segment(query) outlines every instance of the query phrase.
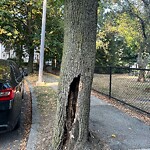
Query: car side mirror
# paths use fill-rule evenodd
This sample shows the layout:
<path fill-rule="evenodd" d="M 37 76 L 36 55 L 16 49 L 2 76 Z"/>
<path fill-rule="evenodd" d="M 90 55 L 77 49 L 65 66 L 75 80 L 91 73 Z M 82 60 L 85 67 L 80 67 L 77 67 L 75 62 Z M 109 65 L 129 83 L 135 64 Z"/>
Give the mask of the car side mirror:
<path fill-rule="evenodd" d="M 27 69 L 21 68 L 19 68 L 20 72 L 22 75 L 22 77 L 27 76 L 28 76 Z"/>
<path fill-rule="evenodd" d="M 23 76 L 28 76 L 28 74 L 25 70 L 23 73 Z"/>

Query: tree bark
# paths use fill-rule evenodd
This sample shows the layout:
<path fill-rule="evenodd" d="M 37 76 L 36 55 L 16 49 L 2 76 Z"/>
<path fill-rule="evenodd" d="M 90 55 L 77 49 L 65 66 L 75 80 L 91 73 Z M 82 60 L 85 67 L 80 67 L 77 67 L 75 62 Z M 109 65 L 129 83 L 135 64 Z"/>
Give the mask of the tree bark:
<path fill-rule="evenodd" d="M 27 37 L 27 45 L 29 57 L 28 64 L 28 73 L 33 73 L 33 68 L 34 54 L 34 48 L 32 36 L 32 8 L 33 7 L 29 6 L 27 8 L 27 27 L 26 25 L 27 30 L 26 28 L 28 34 Z"/>
<path fill-rule="evenodd" d="M 89 122 L 90 102 L 91 88 L 93 76 L 95 62 L 96 44 L 96 37 L 97 15 L 97 0 L 81 0 L 83 1 L 75 0 L 65 0 L 65 27 L 64 48 L 62 61 L 61 68 L 60 79 L 58 93 L 57 109 L 55 130 L 54 132 L 53 149 L 58 150 L 66 149 L 70 150 L 75 149 L 80 149 L 80 146 L 88 140 L 89 130 Z"/>
<path fill-rule="evenodd" d="M 31 49 L 29 46 L 29 54 L 28 67 L 28 73 L 33 73 L 33 68 L 34 54 L 34 49 Z"/>
<path fill-rule="evenodd" d="M 141 52 L 139 52 L 137 60 L 138 66 L 139 69 L 146 69 L 147 63 L 148 65 L 149 57 L 150 57 L 148 53 L 146 54 L 148 55 L 145 55 Z M 137 81 L 140 82 L 145 82 L 146 80 L 145 75 L 145 71 L 143 70 L 139 70 L 139 74 L 138 77 Z"/>

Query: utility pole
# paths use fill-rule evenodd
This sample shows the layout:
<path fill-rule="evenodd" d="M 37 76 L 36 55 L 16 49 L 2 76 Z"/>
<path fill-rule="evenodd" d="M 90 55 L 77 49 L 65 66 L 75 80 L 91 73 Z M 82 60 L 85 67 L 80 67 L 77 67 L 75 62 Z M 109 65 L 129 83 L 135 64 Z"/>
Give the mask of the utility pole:
<path fill-rule="evenodd" d="M 43 0 L 43 8 L 42 21 L 42 25 L 41 40 L 40 51 L 40 55 L 39 70 L 38 83 L 43 82 L 43 70 L 44 56 L 44 49 L 45 37 L 45 33 L 46 19 L 46 10 L 47 0 Z"/>

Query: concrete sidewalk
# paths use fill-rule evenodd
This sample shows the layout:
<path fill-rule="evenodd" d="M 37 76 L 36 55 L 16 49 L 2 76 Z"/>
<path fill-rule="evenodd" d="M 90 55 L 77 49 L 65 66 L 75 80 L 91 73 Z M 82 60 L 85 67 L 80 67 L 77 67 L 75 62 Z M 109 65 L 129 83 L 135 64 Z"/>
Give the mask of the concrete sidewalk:
<path fill-rule="evenodd" d="M 90 122 L 90 130 L 91 130 L 97 134 L 97 135 L 101 140 L 102 141 L 108 145 L 109 149 L 114 150 L 150 150 L 150 126 L 147 125 L 143 122 L 124 113 L 116 108 L 110 104 L 93 96 L 91 96 L 91 101 Z M 51 87 L 56 91 L 57 89 L 58 79 L 59 78 L 52 75 L 51 77 L 46 75 L 45 77 L 44 75 L 44 79 L 47 85 Z M 32 127 L 32 129 L 30 134 L 33 138 L 34 133 L 31 132 L 36 132 L 37 128 L 34 124 Z M 30 146 L 29 150 L 30 149 L 35 149 L 34 146 Z M 34 117 L 37 117 L 37 114 L 34 114 L 32 119 L 34 119 Z M 32 141 L 28 141 L 29 144 Z M 29 139 L 32 139 L 30 136 L 29 137 Z"/>

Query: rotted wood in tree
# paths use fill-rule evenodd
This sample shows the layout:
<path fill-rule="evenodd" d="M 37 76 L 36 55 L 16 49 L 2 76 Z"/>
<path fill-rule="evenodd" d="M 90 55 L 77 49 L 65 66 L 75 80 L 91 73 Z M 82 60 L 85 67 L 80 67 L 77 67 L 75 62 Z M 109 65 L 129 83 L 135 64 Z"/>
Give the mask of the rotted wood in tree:
<path fill-rule="evenodd" d="M 64 146 L 70 138 L 70 133 L 69 133 L 72 129 L 73 124 L 74 122 L 76 111 L 77 107 L 76 109 L 78 94 L 79 86 L 80 78 L 80 74 L 79 76 L 74 78 L 70 86 L 70 88 L 68 98 L 68 103 L 66 107 L 66 113 L 67 111 L 66 118 L 65 127 L 64 134 L 64 138 L 65 136 L 63 143 Z"/>

